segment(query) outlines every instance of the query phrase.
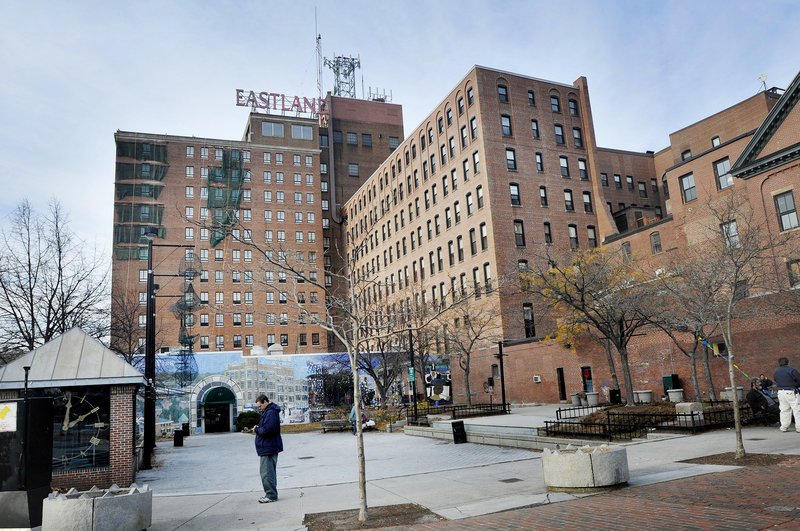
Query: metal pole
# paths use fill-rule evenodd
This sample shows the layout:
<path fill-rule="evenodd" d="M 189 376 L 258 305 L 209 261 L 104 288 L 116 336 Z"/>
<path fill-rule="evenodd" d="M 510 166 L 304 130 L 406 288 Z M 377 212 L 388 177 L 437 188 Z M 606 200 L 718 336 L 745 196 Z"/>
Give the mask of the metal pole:
<path fill-rule="evenodd" d="M 502 341 L 498 341 L 498 352 L 497 356 L 499 360 L 499 364 L 501 381 L 501 389 L 502 403 L 503 413 L 507 413 L 506 406 L 506 401 L 505 382 L 504 373 L 503 350 L 503 345 Z"/>
<path fill-rule="evenodd" d="M 151 237 L 148 243 L 148 258 L 147 281 L 145 358 L 145 376 L 147 383 L 145 390 L 144 421 L 144 450 L 142 469 L 151 469 L 151 455 L 155 448 L 155 317 L 155 303 L 153 261 L 152 257 L 153 249 L 153 241 Z"/>
<path fill-rule="evenodd" d="M 417 407 L 416 384 L 416 372 L 414 368 L 414 357 L 413 342 L 412 331 L 409 326 L 408 332 L 409 348 L 411 368 L 414 369 L 414 379 L 410 383 L 410 389 L 412 393 L 413 397 L 414 411 L 414 416 L 415 422 L 417 419 Z"/>
<path fill-rule="evenodd" d="M 24 366 L 25 379 L 24 386 L 24 418 L 23 416 L 24 427 L 23 432 L 24 440 L 21 446 L 23 455 L 20 458 L 19 464 L 21 468 L 20 475 L 21 490 L 27 490 L 28 486 L 28 474 L 30 462 L 29 461 L 29 449 L 31 445 L 29 427 L 30 429 L 30 402 L 28 392 L 28 385 L 30 366 Z"/>

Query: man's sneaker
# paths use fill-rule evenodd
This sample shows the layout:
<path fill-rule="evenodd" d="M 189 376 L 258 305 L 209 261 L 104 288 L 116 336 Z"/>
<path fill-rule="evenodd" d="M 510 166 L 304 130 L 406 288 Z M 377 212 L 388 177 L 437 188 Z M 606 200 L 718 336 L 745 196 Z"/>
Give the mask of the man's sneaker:
<path fill-rule="evenodd" d="M 257 500 L 260 503 L 269 503 L 277 501 L 276 499 L 272 499 L 265 496 L 263 496 Z"/>
<path fill-rule="evenodd" d="M 780 428 L 779 428 L 781 432 L 787 432 L 788 430 L 788 428 L 784 428 L 782 427 Z"/>

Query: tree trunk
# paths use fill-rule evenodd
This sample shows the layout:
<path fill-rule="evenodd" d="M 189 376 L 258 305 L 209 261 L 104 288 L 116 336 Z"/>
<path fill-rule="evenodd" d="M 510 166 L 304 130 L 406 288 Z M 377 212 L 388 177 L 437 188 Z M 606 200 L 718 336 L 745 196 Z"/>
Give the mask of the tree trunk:
<path fill-rule="evenodd" d="M 610 346 L 610 342 L 606 339 L 604 340 L 604 344 L 607 361 L 609 368 L 611 376 L 612 384 L 612 389 L 619 389 L 619 384 L 615 366 Z"/>
<path fill-rule="evenodd" d="M 728 352 L 728 368 L 729 378 L 731 386 L 732 400 L 734 411 L 734 423 L 736 438 L 736 446 L 735 459 L 744 458 L 746 454 L 743 444 L 741 417 L 739 407 L 739 402 L 735 376 L 735 353 L 732 339 L 731 320 L 728 319 L 723 332 L 723 338 L 726 344 Z"/>
<path fill-rule="evenodd" d="M 699 386 L 699 382 L 697 372 L 697 358 L 696 356 L 697 352 L 697 348 L 698 342 L 696 337 L 694 344 L 689 356 L 691 372 L 691 377 L 693 389 L 695 400 L 700 401 L 701 397 Z"/>
<path fill-rule="evenodd" d="M 709 391 L 709 395 L 710 399 L 715 400 L 717 398 L 713 384 L 710 366 L 709 361 L 708 351 L 708 347 L 704 344 L 703 349 L 702 357 L 701 357 L 706 379 L 706 384 Z"/>
<path fill-rule="evenodd" d="M 621 360 L 622 369 L 625 386 L 626 398 L 626 404 L 631 405 L 634 403 L 634 397 L 632 381 L 628 361 L 627 351 L 626 347 L 617 347 Z"/>
<path fill-rule="evenodd" d="M 357 448 L 359 472 L 359 521 L 364 522 L 368 519 L 366 485 L 365 462 L 363 435 L 361 419 L 361 395 L 356 356 L 358 354 L 352 351 L 348 351 L 353 377 L 353 382 L 354 404 L 356 412 L 356 422 Z"/>
<path fill-rule="evenodd" d="M 468 354 L 464 357 L 465 361 L 464 368 L 465 381 L 465 385 L 466 401 L 468 407 L 472 405 L 471 399 L 470 380 L 470 357 Z"/>

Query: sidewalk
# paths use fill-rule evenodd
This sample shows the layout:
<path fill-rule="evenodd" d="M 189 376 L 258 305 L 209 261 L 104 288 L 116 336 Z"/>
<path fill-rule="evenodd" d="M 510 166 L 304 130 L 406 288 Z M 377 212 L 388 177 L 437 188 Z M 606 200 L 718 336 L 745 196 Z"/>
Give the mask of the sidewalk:
<path fill-rule="evenodd" d="M 364 433 L 369 506 L 417 503 L 453 521 L 421 526 L 417 529 L 474 529 L 480 527 L 563 528 L 566 521 L 573 528 L 629 528 L 651 526 L 673 529 L 696 528 L 755 528 L 798 524 L 800 465 L 750 468 L 687 464 L 678 461 L 735 450 L 734 430 L 724 430 L 705 434 L 626 444 L 630 473 L 629 487 L 603 494 L 579 497 L 564 493 L 548 493 L 543 483 L 539 453 L 473 444 L 456 445 L 438 440 L 375 432 Z M 188 436 L 182 449 L 159 444 L 154 469 L 140 472 L 137 483 L 148 483 L 154 492 L 152 530 L 194 529 L 302 529 L 302 519 L 306 513 L 358 508 L 358 498 L 355 438 L 347 432 L 291 434 L 284 435 L 285 450 L 278 462 L 280 502 L 273 504 L 259 505 L 260 482 L 252 435 L 238 433 Z M 745 430 L 745 449 L 751 453 L 800 454 L 800 434 L 779 432 L 773 428 L 752 427 Z M 540 426 L 555 414 L 556 405 L 517 409 L 510 415 L 467 420 L 473 423 Z"/>

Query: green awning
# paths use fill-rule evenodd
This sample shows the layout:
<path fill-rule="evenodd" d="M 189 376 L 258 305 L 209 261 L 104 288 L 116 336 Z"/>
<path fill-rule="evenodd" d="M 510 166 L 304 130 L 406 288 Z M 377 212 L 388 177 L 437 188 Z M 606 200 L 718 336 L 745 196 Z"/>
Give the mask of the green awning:
<path fill-rule="evenodd" d="M 211 389 L 204 394 L 201 403 L 203 405 L 212 405 L 231 404 L 235 403 L 235 397 L 232 391 L 225 387 L 219 386 Z"/>

